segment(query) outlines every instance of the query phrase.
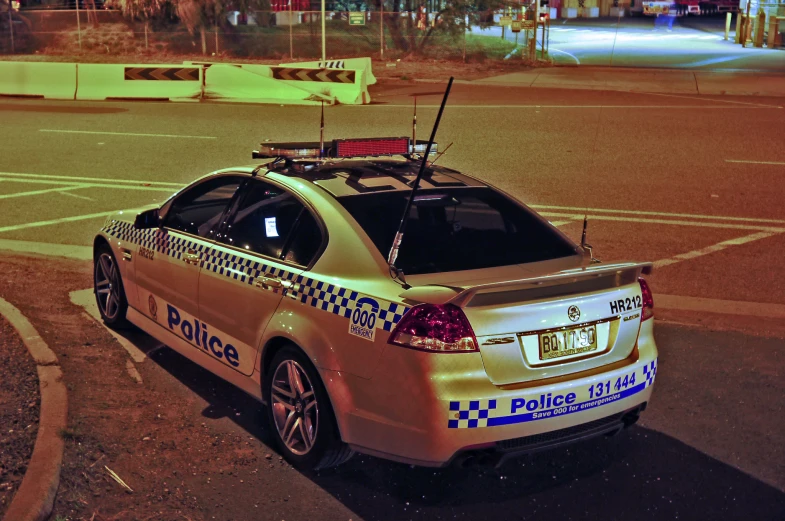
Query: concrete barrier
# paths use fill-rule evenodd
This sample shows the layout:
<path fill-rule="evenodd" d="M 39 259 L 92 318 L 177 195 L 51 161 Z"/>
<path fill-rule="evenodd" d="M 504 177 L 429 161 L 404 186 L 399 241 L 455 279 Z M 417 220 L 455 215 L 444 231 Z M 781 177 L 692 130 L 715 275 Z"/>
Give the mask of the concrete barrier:
<path fill-rule="evenodd" d="M 363 58 L 351 58 L 339 60 L 329 60 L 325 62 L 318 61 L 280 64 L 280 66 L 288 67 L 317 68 L 339 69 L 360 70 L 365 70 L 366 85 L 371 85 L 376 84 L 376 79 L 372 71 L 372 63 L 369 57 Z"/>
<path fill-rule="evenodd" d="M 77 76 L 76 65 L 67 63 L 1 62 L 0 63 L 0 95 L 34 97 L 42 97 L 48 99 L 75 99 Z"/>
<path fill-rule="evenodd" d="M 203 68 L 168 64 L 159 65 L 89 64 L 78 64 L 76 100 L 136 99 L 161 100 L 196 99 L 201 98 Z"/>
<path fill-rule="evenodd" d="M 281 104 L 319 104 L 323 102 L 333 104 L 336 100 L 331 96 L 327 95 L 294 85 L 289 85 L 273 78 L 271 67 L 260 65 L 247 65 L 239 66 L 226 64 L 214 64 L 205 70 L 204 98 L 209 100 L 224 101 Z"/>

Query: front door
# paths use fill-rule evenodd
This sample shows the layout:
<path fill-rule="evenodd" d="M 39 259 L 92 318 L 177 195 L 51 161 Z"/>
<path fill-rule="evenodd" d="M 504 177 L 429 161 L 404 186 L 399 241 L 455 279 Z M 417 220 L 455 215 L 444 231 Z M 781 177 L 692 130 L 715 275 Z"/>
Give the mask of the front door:
<path fill-rule="evenodd" d="M 162 209 L 163 219 L 162 228 L 149 230 L 135 255 L 139 311 L 180 337 L 192 343 L 198 342 L 202 334 L 197 329 L 198 324 L 192 317 L 198 316 L 198 280 L 200 270 L 220 220 L 245 178 L 237 175 L 220 175 L 208 179 L 184 191 Z"/>

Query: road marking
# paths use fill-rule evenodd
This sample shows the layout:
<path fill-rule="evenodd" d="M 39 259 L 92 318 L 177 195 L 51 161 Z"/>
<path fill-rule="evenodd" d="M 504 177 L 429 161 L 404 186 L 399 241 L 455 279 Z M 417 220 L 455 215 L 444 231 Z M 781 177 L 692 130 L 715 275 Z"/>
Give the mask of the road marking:
<path fill-rule="evenodd" d="M 785 220 L 743 217 L 697 214 L 683 213 L 674 213 L 650 211 L 627 210 L 581 207 L 573 207 L 553 205 L 531 204 L 527 206 L 537 209 L 549 209 L 573 211 L 584 212 L 594 212 L 624 214 L 643 215 L 647 215 L 665 217 L 684 217 L 696 219 L 728 220 L 733 221 L 748 221 L 779 224 L 785 224 Z"/>
<path fill-rule="evenodd" d="M 771 318 L 785 318 L 785 305 L 781 304 L 722 300 L 696 297 L 654 294 L 655 307 L 688 311 L 694 311 L 733 315 L 753 316 Z"/>
<path fill-rule="evenodd" d="M 55 192 L 59 192 L 64 193 L 64 195 L 74 195 L 72 194 L 65 194 L 65 192 L 69 190 L 81 189 L 85 187 L 85 185 L 75 185 L 63 187 L 53 188 L 38 190 L 24 192 L 20 192 L 0 195 L 0 199 L 4 199 L 37 195 L 47 193 Z"/>
<path fill-rule="evenodd" d="M 130 133 L 120 132 L 98 131 L 65 130 L 61 129 L 39 129 L 39 132 L 54 133 L 65 133 L 78 134 L 120 136 L 147 137 L 177 138 L 198 139 L 205 139 L 212 140 L 217 139 L 217 137 L 211 136 L 176 135 L 169 134 L 145 133 Z"/>
<path fill-rule="evenodd" d="M 32 253 L 36 254 L 68 258 L 80 260 L 92 260 L 92 248 L 85 246 L 62 244 L 55 244 L 16 240 L 0 239 L 0 250 L 22 253 Z"/>
<path fill-rule="evenodd" d="M 690 96 L 649 92 L 643 92 L 638 94 L 640 94 L 687 99 L 698 101 L 715 102 L 731 104 L 736 104 L 756 107 L 777 108 L 784 108 L 781 106 L 747 102 L 743 102 L 730 100 L 723 100 L 711 98 L 702 99 L 700 95 Z"/>
<path fill-rule="evenodd" d="M 775 233 L 781 233 L 785 232 L 785 228 L 763 226 L 736 224 L 678 220 L 656 219 L 625 217 L 619 217 L 599 215 L 588 213 L 588 218 L 592 220 L 609 221 L 615 221 L 631 223 L 642 223 L 657 224 L 678 225 L 700 227 L 723 229 L 734 229 L 764 231 Z M 545 217 L 555 217 L 579 219 L 583 219 L 584 213 L 576 214 L 572 214 L 549 212 L 538 212 Z"/>
<path fill-rule="evenodd" d="M 170 188 L 150 186 L 140 186 L 116 184 L 84 183 L 79 185 L 80 188 L 98 188 L 121 189 L 129 190 L 152 191 L 166 192 L 171 194 L 174 191 Z M 36 184 L 52 184 L 73 185 L 73 183 L 68 181 L 60 181 L 40 179 L 17 179 L 0 177 L 0 181 Z"/>
<path fill-rule="evenodd" d="M 547 50 L 557 52 L 568 55 L 569 56 L 575 60 L 578 65 L 580 65 L 580 60 L 575 56 L 565 51 L 560 50 L 552 47 L 551 47 Z"/>
<path fill-rule="evenodd" d="M 785 162 L 763 161 L 741 160 L 732 160 L 726 159 L 725 161 L 729 163 L 736 163 L 755 164 L 770 165 L 785 166 Z"/>
<path fill-rule="evenodd" d="M 182 187 L 186 185 L 179 183 L 155 181 L 122 179 L 104 178 L 66 176 L 43 174 L 0 172 L 0 176 L 7 177 L 30 178 L 36 178 L 63 181 L 83 181 L 105 183 L 109 182 L 113 184 L 117 183 L 128 184 L 158 185 L 161 186 Z"/>
<path fill-rule="evenodd" d="M 104 217 L 115 214 L 118 210 L 111 211 L 75 216 L 36 222 L 0 227 L 0 233 L 5 232 L 29 228 L 39 227 L 76 221 Z M 135 213 L 146 209 L 149 207 L 141 207 L 141 208 L 121 210 L 122 212 Z"/>
<path fill-rule="evenodd" d="M 77 198 L 83 199 L 84 200 L 95 201 L 95 199 L 89 197 L 71 193 L 62 191 L 58 192 L 62 195 Z M 93 186 L 91 185 L 84 185 L 88 187 Z"/>
<path fill-rule="evenodd" d="M 776 235 L 776 233 L 768 232 L 759 232 L 756 233 L 724 241 L 704 248 L 673 256 L 674 257 L 658 260 L 653 263 L 654 267 L 658 268 L 674 264 L 682 261 L 696 258 L 725 249 L 731 246 L 735 246 L 770 237 Z"/>

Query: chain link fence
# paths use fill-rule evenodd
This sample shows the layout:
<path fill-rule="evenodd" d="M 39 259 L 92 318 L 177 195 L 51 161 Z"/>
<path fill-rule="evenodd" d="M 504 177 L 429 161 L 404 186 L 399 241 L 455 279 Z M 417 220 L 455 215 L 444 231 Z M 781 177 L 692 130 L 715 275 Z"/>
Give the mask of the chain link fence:
<path fill-rule="evenodd" d="M 128 61 L 129 55 L 144 59 L 191 56 L 249 59 L 320 59 L 322 54 L 321 11 L 255 11 L 247 13 L 230 12 L 221 17 L 220 23 L 191 28 L 179 23 L 129 21 L 119 11 L 102 9 L 68 9 L 64 10 L 22 10 L 13 12 L 13 31 L 8 31 L 8 23 L 0 26 L 0 53 L 41 55 L 50 57 L 75 56 L 87 61 Z M 473 33 L 465 19 L 446 20 L 420 16 L 415 12 L 359 12 L 327 12 L 325 18 L 325 53 L 328 58 L 363 56 L 392 59 L 414 54 L 425 58 L 479 60 L 503 58 L 515 48 L 514 43 Z M 12 52 L 11 37 L 15 41 Z"/>

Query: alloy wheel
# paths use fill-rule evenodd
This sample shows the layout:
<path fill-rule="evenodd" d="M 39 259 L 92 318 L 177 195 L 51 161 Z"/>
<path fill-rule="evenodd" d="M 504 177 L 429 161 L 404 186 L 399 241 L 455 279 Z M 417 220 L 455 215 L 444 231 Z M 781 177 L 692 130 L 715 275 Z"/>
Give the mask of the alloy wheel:
<path fill-rule="evenodd" d="M 319 412 L 316 396 L 313 386 L 307 374 L 295 360 L 287 359 L 280 362 L 273 375 L 271 390 L 271 398 L 272 412 L 276 429 L 282 441 L 289 451 L 299 456 L 307 454 L 313 447 L 317 437 Z"/>
<path fill-rule="evenodd" d="M 95 290 L 98 304 L 101 309 L 102 314 L 112 321 L 116 318 L 120 310 L 120 296 L 121 286 L 119 282 L 119 274 L 114 259 L 110 253 L 104 252 L 98 257 L 95 268 Z"/>

